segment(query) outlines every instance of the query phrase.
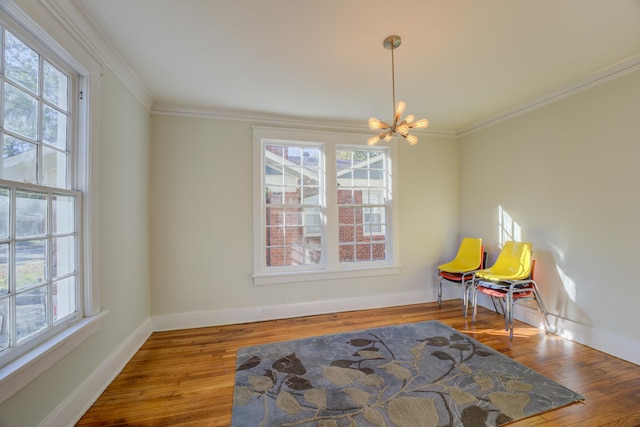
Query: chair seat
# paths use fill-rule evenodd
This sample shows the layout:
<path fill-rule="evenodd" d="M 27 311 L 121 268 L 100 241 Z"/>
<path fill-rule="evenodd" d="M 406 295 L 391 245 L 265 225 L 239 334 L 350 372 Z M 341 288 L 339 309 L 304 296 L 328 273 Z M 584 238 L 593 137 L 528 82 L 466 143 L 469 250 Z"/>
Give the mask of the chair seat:
<path fill-rule="evenodd" d="M 523 280 L 528 278 L 530 274 L 530 270 L 525 270 L 524 268 L 521 270 L 505 270 L 498 272 L 492 270 L 492 268 L 487 268 L 476 272 L 476 279 L 483 279 L 496 282 L 512 280 Z"/>
<path fill-rule="evenodd" d="M 479 269 L 481 266 L 481 260 L 476 263 L 469 263 L 459 262 L 453 261 L 448 263 L 442 264 L 438 266 L 438 270 L 443 271 L 449 273 L 463 273 L 468 272 Z"/>
<path fill-rule="evenodd" d="M 447 280 L 455 282 L 462 282 L 463 278 L 466 277 L 466 278 L 471 279 L 472 275 L 471 276 L 470 272 L 466 272 L 455 273 L 446 271 L 439 271 L 439 276 Z M 468 273 L 470 274 L 467 274 L 465 275 L 465 273 Z"/>
<path fill-rule="evenodd" d="M 508 293 L 511 283 L 505 282 L 500 282 L 478 281 L 476 285 L 478 291 L 491 296 L 504 297 Z M 513 293 L 512 297 L 515 299 L 531 297 L 533 286 L 529 283 L 525 283 L 523 284 L 515 285 L 513 289 Z"/>

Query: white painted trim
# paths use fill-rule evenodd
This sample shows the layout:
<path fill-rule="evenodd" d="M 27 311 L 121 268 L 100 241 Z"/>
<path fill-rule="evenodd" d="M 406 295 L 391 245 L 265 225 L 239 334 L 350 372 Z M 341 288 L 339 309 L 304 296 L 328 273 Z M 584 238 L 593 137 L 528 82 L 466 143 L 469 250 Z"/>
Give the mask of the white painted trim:
<path fill-rule="evenodd" d="M 225 120 L 245 122 L 260 124 L 267 126 L 279 126 L 291 128 L 300 128 L 308 130 L 324 130 L 345 132 L 366 133 L 368 138 L 371 134 L 366 121 L 332 120 L 294 117 L 274 114 L 217 108 L 204 108 L 158 103 L 154 103 L 151 114 L 160 115 Z M 426 129 L 415 129 L 411 131 L 418 136 L 433 135 L 449 137 L 456 137 L 455 131 L 447 129 L 430 127 Z"/>
<path fill-rule="evenodd" d="M 238 110 L 214 108 L 202 108 L 169 104 L 154 103 L 153 95 L 135 73 L 77 2 L 73 0 L 38 0 L 63 27 L 100 62 L 107 64 L 123 83 L 152 114 L 181 116 L 252 122 L 292 127 L 296 126 L 313 129 L 330 129 L 360 132 L 367 129 L 366 122 L 327 120 L 282 116 L 265 113 Z M 520 115 L 632 72 L 640 69 L 640 53 L 631 57 L 609 66 L 526 101 L 507 108 L 496 114 L 468 124 L 458 129 L 430 128 L 420 131 L 416 131 L 416 135 L 433 135 L 449 137 L 460 137 Z"/>
<path fill-rule="evenodd" d="M 150 111 L 153 104 L 153 96 L 145 85 L 109 41 L 97 28 L 95 24 L 81 7 L 77 1 L 71 0 L 39 0 L 52 17 L 56 19 L 74 39 L 90 53 L 96 61 L 108 66 L 146 109 Z"/>
<path fill-rule="evenodd" d="M 151 318 L 147 318 L 137 329 L 130 334 L 118 348 L 114 349 L 93 373 L 46 418 L 40 426 L 45 427 L 73 426 L 91 406 L 108 386 L 116 377 L 149 337 L 152 332 L 152 323 Z"/>
<path fill-rule="evenodd" d="M 343 269 L 320 271 L 281 272 L 277 273 L 270 273 L 256 274 L 252 275 L 254 285 L 257 286 L 279 284 L 303 282 L 356 278 L 386 276 L 396 275 L 400 274 L 401 266 L 390 266 L 386 265 L 377 267 L 361 268 Z"/>
<path fill-rule="evenodd" d="M 635 55 L 609 66 L 545 93 L 539 96 L 519 104 L 510 107 L 494 115 L 474 122 L 462 127 L 453 133 L 460 137 L 524 114 L 536 109 L 563 99 L 596 86 L 623 76 L 632 72 L 640 70 L 640 54 Z"/>
<path fill-rule="evenodd" d="M 337 299 L 265 306 L 237 308 L 159 315 L 153 317 L 153 325 L 154 331 L 162 331 L 253 322 L 341 312 L 421 303 L 430 301 L 430 293 L 425 290 L 411 292 Z"/>
<path fill-rule="evenodd" d="M 60 360 L 91 336 L 100 330 L 102 320 L 108 312 L 104 311 L 97 315 L 83 319 L 46 342 L 6 365 L 0 369 L 0 404 Z"/>
<path fill-rule="evenodd" d="M 553 329 L 551 332 L 562 337 L 621 359 L 640 365 L 640 342 L 603 331 L 566 319 L 556 316 L 552 314 L 548 314 L 548 319 Z M 524 323 L 543 328 L 538 322 L 540 319 L 535 307 L 530 307 L 520 304 L 515 304 L 514 311 L 514 315 L 515 319 Z M 478 301 L 478 305 L 493 311 L 494 308 L 489 298 L 483 295 L 479 295 Z M 537 321 L 535 322 L 530 322 L 528 314 Z"/>

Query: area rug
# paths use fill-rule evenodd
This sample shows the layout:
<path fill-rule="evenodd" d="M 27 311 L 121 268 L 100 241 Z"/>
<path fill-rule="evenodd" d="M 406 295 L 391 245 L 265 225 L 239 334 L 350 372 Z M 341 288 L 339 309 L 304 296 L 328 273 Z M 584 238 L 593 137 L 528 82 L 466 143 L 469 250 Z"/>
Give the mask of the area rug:
<path fill-rule="evenodd" d="M 232 421 L 232 427 L 260 427 L 287 426 L 318 427 L 376 426 L 381 427 L 463 426 L 468 427 L 501 425 L 583 400 L 582 396 L 438 321 L 429 321 L 322 336 L 299 340 L 238 349 Z"/>

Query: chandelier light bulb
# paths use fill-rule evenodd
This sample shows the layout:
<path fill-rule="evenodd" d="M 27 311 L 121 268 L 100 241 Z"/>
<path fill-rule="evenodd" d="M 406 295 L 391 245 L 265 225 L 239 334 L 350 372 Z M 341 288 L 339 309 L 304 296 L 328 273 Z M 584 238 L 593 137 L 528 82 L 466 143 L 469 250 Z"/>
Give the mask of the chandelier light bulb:
<path fill-rule="evenodd" d="M 381 123 L 377 118 L 373 117 L 370 117 L 368 121 L 369 128 L 373 130 L 380 129 L 381 129 Z"/>
<path fill-rule="evenodd" d="M 408 124 L 414 123 L 415 117 L 412 113 L 405 118 L 405 122 Z"/>
<path fill-rule="evenodd" d="M 406 103 L 402 101 L 399 101 L 396 105 L 396 109 L 395 113 L 398 118 L 403 114 L 406 108 Z"/>
<path fill-rule="evenodd" d="M 406 124 L 405 124 L 398 126 L 396 130 L 398 131 L 397 132 L 404 136 L 408 134 L 409 130 L 409 126 Z"/>
<path fill-rule="evenodd" d="M 372 146 L 376 145 L 379 140 L 380 140 L 379 136 L 373 136 L 367 140 L 367 144 L 370 146 Z"/>
<path fill-rule="evenodd" d="M 416 145 L 418 141 L 418 138 L 414 135 L 407 135 L 406 138 L 409 144 L 412 145 Z"/>
<path fill-rule="evenodd" d="M 413 127 L 416 128 L 427 128 L 429 124 L 429 121 L 426 119 L 422 119 L 415 122 Z"/>

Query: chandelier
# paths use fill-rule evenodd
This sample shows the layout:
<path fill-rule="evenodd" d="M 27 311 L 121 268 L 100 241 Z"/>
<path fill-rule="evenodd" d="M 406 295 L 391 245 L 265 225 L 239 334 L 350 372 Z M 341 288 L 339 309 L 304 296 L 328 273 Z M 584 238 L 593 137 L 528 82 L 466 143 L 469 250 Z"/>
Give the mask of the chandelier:
<path fill-rule="evenodd" d="M 368 123 L 370 129 L 375 130 L 383 130 L 379 134 L 368 139 L 368 145 L 372 146 L 377 144 L 381 140 L 390 141 L 396 132 L 401 136 L 407 140 L 409 144 L 414 145 L 418 143 L 418 138 L 414 135 L 409 134 L 410 129 L 415 128 L 426 128 L 429 124 L 428 119 L 423 119 L 416 121 L 413 114 L 409 115 L 402 119 L 402 115 L 406 107 L 405 102 L 399 101 L 396 105 L 395 95 L 394 49 L 401 45 L 401 37 L 396 35 L 390 35 L 383 42 L 384 48 L 391 50 L 392 73 L 392 82 L 393 110 L 394 116 L 392 126 L 373 117 L 369 118 Z"/>

